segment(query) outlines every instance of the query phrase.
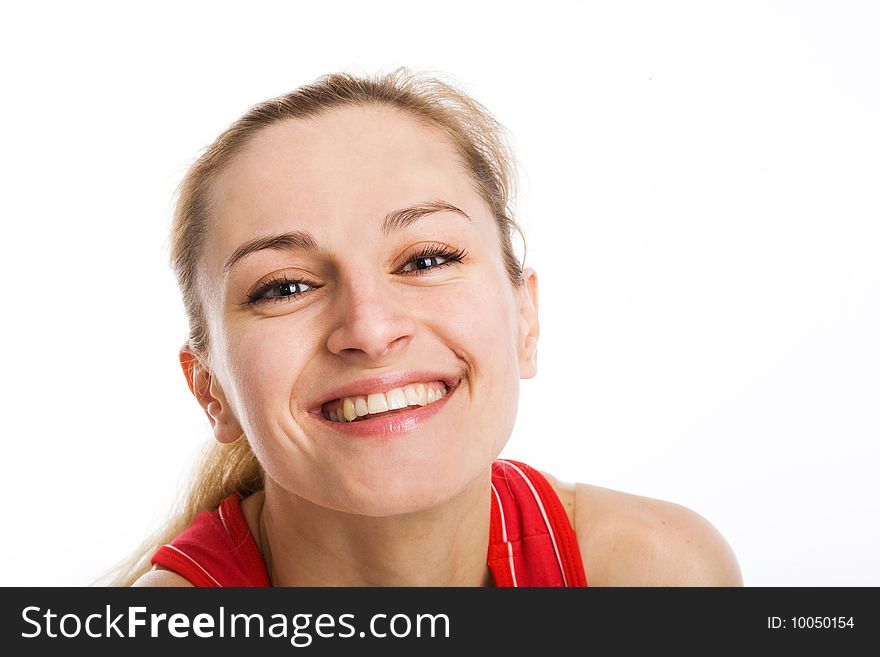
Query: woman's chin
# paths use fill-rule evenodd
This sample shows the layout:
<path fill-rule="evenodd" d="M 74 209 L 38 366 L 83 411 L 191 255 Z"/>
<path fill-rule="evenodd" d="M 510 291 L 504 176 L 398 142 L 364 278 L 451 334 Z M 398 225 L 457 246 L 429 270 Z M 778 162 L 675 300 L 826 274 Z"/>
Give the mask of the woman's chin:
<path fill-rule="evenodd" d="M 482 473 L 488 478 L 490 471 L 490 463 L 486 463 L 485 467 L 477 467 L 472 461 L 468 472 L 458 468 L 444 473 L 436 467 L 427 472 L 417 469 L 407 473 L 387 474 L 383 477 L 360 481 L 364 486 L 350 488 L 346 506 L 348 511 L 361 515 L 376 518 L 407 515 L 434 510 L 438 511 L 448 504 L 454 505 L 466 498 L 468 489 L 472 489 Z M 483 487 L 478 487 L 479 491 L 483 492 Z"/>

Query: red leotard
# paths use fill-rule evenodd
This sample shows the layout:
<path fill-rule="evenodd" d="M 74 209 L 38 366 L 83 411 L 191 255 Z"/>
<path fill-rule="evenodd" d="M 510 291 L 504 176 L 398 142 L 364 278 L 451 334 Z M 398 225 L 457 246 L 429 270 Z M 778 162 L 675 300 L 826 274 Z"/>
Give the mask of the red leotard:
<path fill-rule="evenodd" d="M 490 536 L 487 562 L 497 587 L 587 586 L 575 535 L 561 502 L 547 480 L 538 472 L 524 463 L 500 458 L 492 463 Z M 239 494 L 233 494 L 223 500 L 217 510 L 201 512 L 189 527 L 170 543 L 159 548 L 152 558 L 152 563 L 177 573 L 198 587 L 271 586 L 262 555 L 249 529 L 241 509 Z"/>

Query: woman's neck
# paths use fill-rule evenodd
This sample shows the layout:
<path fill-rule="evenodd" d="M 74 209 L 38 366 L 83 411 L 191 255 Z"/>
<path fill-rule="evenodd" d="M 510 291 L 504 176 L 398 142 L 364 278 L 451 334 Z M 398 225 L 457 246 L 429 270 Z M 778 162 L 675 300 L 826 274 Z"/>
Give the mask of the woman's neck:
<path fill-rule="evenodd" d="M 265 490 L 249 499 L 251 527 L 263 554 L 270 579 L 274 586 L 492 586 L 493 581 L 486 562 L 489 534 L 490 510 L 490 476 L 489 472 L 440 506 L 414 513 L 378 518 L 345 513 L 316 505 L 281 488 L 267 477 Z"/>

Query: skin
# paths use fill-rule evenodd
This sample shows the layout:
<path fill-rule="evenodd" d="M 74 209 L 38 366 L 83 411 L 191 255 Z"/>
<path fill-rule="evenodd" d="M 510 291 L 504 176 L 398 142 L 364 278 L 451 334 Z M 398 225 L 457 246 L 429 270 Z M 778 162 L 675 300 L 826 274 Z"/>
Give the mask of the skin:
<path fill-rule="evenodd" d="M 231 442 L 246 434 L 267 475 L 265 490 L 246 499 L 242 506 L 275 585 L 491 585 L 485 559 L 489 529 L 489 467 L 510 436 L 517 411 L 519 379 L 535 376 L 538 329 L 537 274 L 526 268 L 524 286 L 515 289 L 506 275 L 495 221 L 443 132 L 388 108 L 342 108 L 308 120 L 290 120 L 263 130 L 214 183 L 214 211 L 201 274 L 211 338 L 210 353 L 200 358 L 184 349 L 180 354 L 184 372 L 219 441 Z M 576 533 L 590 585 L 739 585 L 741 581 L 735 557 L 716 530 L 695 513 L 676 505 L 581 484 L 566 484 L 545 473 L 563 502 Z M 462 377 L 440 411 L 418 429 L 401 436 L 350 437 L 319 422 L 310 411 L 342 384 L 398 371 L 428 369 Z M 262 249 L 244 257 L 226 271 L 224 265 L 239 246 L 253 237 L 308 230 L 321 250 Z M 467 216 L 449 210 L 429 214 L 400 231 L 382 233 L 385 214 L 402 207 L 439 201 L 453 205 Z M 247 304 L 256 287 L 282 276 L 307 282 L 300 296 Z M 412 274 L 413 260 L 427 243 L 468 251 L 461 262 L 433 260 L 421 276 Z M 153 570 L 135 585 L 177 586 L 189 583 L 170 571 Z"/>

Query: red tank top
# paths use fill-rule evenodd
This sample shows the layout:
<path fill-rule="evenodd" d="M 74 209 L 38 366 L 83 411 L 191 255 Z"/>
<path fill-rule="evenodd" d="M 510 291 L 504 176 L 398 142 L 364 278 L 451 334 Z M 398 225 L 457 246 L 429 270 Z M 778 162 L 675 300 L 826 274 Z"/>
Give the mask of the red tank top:
<path fill-rule="evenodd" d="M 547 480 L 537 471 L 522 462 L 499 459 L 492 463 L 490 531 L 487 564 L 498 587 L 587 586 L 575 535 L 561 502 Z M 197 587 L 271 586 L 262 555 L 249 529 L 240 505 L 240 496 L 236 493 L 223 500 L 216 511 L 202 511 L 189 527 L 170 543 L 160 547 L 152 557 L 152 563 L 177 573 Z"/>

